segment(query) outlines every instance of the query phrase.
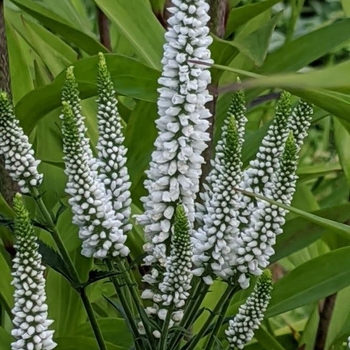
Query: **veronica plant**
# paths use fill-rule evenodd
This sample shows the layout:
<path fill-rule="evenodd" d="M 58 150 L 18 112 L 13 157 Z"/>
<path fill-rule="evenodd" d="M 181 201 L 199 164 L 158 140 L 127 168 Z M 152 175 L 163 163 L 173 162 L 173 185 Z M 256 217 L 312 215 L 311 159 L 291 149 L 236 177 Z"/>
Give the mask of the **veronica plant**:
<path fill-rule="evenodd" d="M 97 122 L 99 135 L 95 151 L 88 137 L 73 68 L 68 68 L 62 94 L 62 131 L 67 193 L 72 215 L 81 243 L 81 254 L 94 261 L 101 269 L 95 277 L 86 281 L 82 280 L 63 242 L 54 217 L 44 204 L 39 189 L 42 180 L 32 148 L 17 121 L 7 95 L 0 93 L 0 144 L 9 172 L 19 183 L 22 192 L 31 194 L 41 214 L 40 225 L 52 235 L 57 249 L 56 255 L 62 265 L 60 270 L 80 296 L 99 348 L 107 349 L 106 342 L 89 299 L 86 286 L 104 278 L 114 286 L 118 304 L 106 297 L 129 327 L 135 349 L 192 350 L 199 347 L 209 350 L 217 343 L 220 329 L 226 327 L 226 336 L 221 345 L 242 349 L 253 337 L 262 320 L 269 301 L 272 287 L 271 276 L 267 269 L 277 235 L 281 234 L 287 212 L 284 208 L 290 205 L 295 191 L 298 155 L 310 123 L 312 109 L 307 102 L 301 101 L 292 110 L 290 93 L 283 92 L 277 104 L 276 113 L 256 156 L 247 169 L 243 169 L 242 154 L 247 119 L 244 92 L 239 91 L 234 94 L 216 146 L 209 174 L 200 187 L 201 170 L 204 160 L 202 153 L 210 139 L 208 132 L 210 113 L 206 104 L 212 100 L 207 87 L 211 80 L 209 67 L 212 63 L 209 47 L 212 41 L 209 35 L 209 5 L 203 0 L 172 0 L 171 15 L 165 38 L 162 75 L 159 81 L 158 118 L 156 122 L 158 132 L 145 182 L 146 195 L 142 198 L 144 212 L 135 217 L 145 233 L 144 255 L 131 260 L 128 239 L 133 233 L 131 222 L 131 183 L 127 167 L 127 154 L 114 86 L 103 55 L 99 53 L 97 71 Z M 45 304 L 43 271 L 35 235 L 22 203 L 16 197 L 15 206 L 18 218 L 18 256 L 14 262 L 15 307 L 14 334 L 16 340 L 12 348 L 51 349 L 55 346 L 49 326 Z M 225 290 L 198 331 L 191 331 L 200 314 L 200 306 L 216 279 L 225 284 Z M 240 290 L 250 287 L 252 276 L 259 276 L 253 292 L 239 309 L 237 315 L 229 315 L 228 327 L 225 316 L 234 295 Z M 143 268 L 141 281 L 134 280 L 133 267 Z M 30 300 L 34 290 L 39 299 Z M 34 275 L 27 271 L 27 265 L 32 267 Z"/>

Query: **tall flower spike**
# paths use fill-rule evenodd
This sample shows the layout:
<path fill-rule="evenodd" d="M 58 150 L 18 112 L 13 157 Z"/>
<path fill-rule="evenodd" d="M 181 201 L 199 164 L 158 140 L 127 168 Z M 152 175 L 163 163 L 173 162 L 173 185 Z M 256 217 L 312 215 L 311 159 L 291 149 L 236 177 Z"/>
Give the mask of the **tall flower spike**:
<path fill-rule="evenodd" d="M 192 247 L 190 237 L 190 231 L 187 217 L 182 205 L 178 205 L 176 209 L 171 242 L 170 253 L 169 257 L 167 258 L 166 271 L 164 274 L 162 283 L 160 284 L 159 289 L 162 294 L 163 305 L 167 306 L 172 305 L 179 309 L 182 309 L 189 295 L 189 290 L 191 289 L 192 269 Z"/>
<path fill-rule="evenodd" d="M 249 287 L 249 276 L 246 274 L 261 275 L 261 269 L 268 266 L 270 256 L 274 254 L 273 246 L 276 241 L 276 235 L 283 233 L 282 228 L 285 222 L 285 216 L 287 211 L 275 205 L 264 201 L 258 200 L 258 205 L 257 210 L 252 213 L 250 226 L 246 228 L 236 240 L 238 246 L 237 251 L 237 269 L 240 274 L 238 281 L 243 289 Z M 277 172 L 276 177 L 268 197 L 287 206 L 291 204 L 291 201 L 295 191 L 297 177 L 295 174 L 297 166 L 297 149 L 292 132 L 291 132 L 286 142 L 285 149 L 280 162 L 280 166 Z"/>
<path fill-rule="evenodd" d="M 65 172 L 68 177 L 66 192 L 72 197 L 68 200 L 72 208 L 73 216 L 73 222 L 79 226 L 79 237 L 83 240 L 82 249 L 82 255 L 102 259 L 108 256 L 128 256 L 129 250 L 125 245 L 126 237 L 121 229 L 122 223 L 115 218 L 115 214 L 109 197 L 108 197 L 103 183 L 96 178 L 95 173 L 91 170 L 90 163 L 91 159 L 86 152 L 85 143 L 85 128 L 73 113 L 71 106 L 67 103 L 63 102 L 62 128 L 64 157 L 66 168 Z"/>
<path fill-rule="evenodd" d="M 131 225 L 129 221 L 131 213 L 131 195 L 129 191 L 131 184 L 127 169 L 125 165 L 127 160 L 126 156 L 127 150 L 124 146 L 124 137 L 122 131 L 121 119 L 117 107 L 117 101 L 111 76 L 107 68 L 105 58 L 101 52 L 99 57 L 97 83 L 98 85 L 98 121 L 99 137 L 97 146 L 98 154 L 97 164 L 98 166 L 98 176 L 104 184 L 108 195 L 111 199 L 113 207 L 115 211 L 117 219 L 122 222 L 123 226 L 121 228 L 125 233 L 131 230 Z"/>
<path fill-rule="evenodd" d="M 289 120 L 288 127 L 289 130 L 292 130 L 294 136 L 297 149 L 300 150 L 302 146 L 308 130 L 310 126 L 313 112 L 312 106 L 307 102 L 303 100 L 300 100 L 297 105 L 293 110 L 291 117 Z"/>
<path fill-rule="evenodd" d="M 262 142 L 262 146 L 260 146 L 255 160 L 250 162 L 250 167 L 244 172 L 244 176 L 240 188 L 261 195 L 267 195 L 266 191 L 269 191 L 272 185 L 273 174 L 278 170 L 279 164 L 279 158 L 283 151 L 285 142 L 288 135 L 288 130 L 287 126 L 291 113 L 291 109 L 290 94 L 283 91 L 277 105 L 276 112 L 274 120 Z M 241 230 L 248 225 L 250 217 L 256 208 L 256 199 L 242 195 L 242 205 L 239 216 L 241 223 Z"/>
<path fill-rule="evenodd" d="M 235 121 L 235 128 L 237 131 L 238 141 L 237 139 L 239 149 L 237 149 L 237 152 L 241 152 L 241 148 L 244 141 L 245 127 L 247 120 L 245 116 L 246 109 L 245 96 L 244 91 L 240 90 L 234 94 L 227 114 L 227 118 L 234 117 Z M 217 159 L 211 160 L 212 168 L 209 174 L 206 179 L 206 184 L 205 182 L 203 187 L 206 190 L 198 195 L 201 197 L 203 203 L 207 203 L 209 201 L 211 190 L 211 181 L 218 176 L 217 175 L 218 170 L 217 168 L 221 166 L 218 162 L 223 162 L 223 160 Z M 196 219 L 200 227 L 203 225 L 203 217 L 206 211 L 205 205 L 200 203 L 196 203 Z M 229 122 L 228 118 L 224 124 L 225 128 Z M 241 82 L 238 78 L 236 82 Z M 241 174 L 241 169 L 237 170 Z"/>
<path fill-rule="evenodd" d="M 37 238 L 32 227 L 28 213 L 23 204 L 21 195 L 17 194 L 14 199 L 14 203 L 13 208 L 15 212 L 15 226 L 16 244 L 15 242 L 16 255 L 13 261 L 13 284 L 15 288 L 14 298 L 15 304 L 12 311 L 14 316 L 13 323 L 15 327 L 11 333 L 17 340 L 11 344 L 13 350 L 21 350 L 25 349 L 40 350 L 47 350 L 54 349 L 57 344 L 52 340 L 53 332 L 47 328 L 54 322 L 48 319 L 48 308 L 46 302 L 45 283 L 44 272 L 45 268 L 42 264 L 42 258 L 38 250 Z"/>
<path fill-rule="evenodd" d="M 271 273 L 269 270 L 265 270 L 256 285 L 252 294 L 248 298 L 245 303 L 239 308 L 238 313 L 233 319 L 229 321 L 229 328 L 225 331 L 229 344 L 232 349 L 238 348 L 239 349 L 243 349 L 246 343 L 252 340 L 254 335 L 254 331 L 258 329 L 263 319 L 271 297 L 272 285 Z"/>
<path fill-rule="evenodd" d="M 16 119 L 13 108 L 8 96 L 5 92 L 0 92 L 0 155 L 3 155 L 5 159 L 5 168 L 9 173 L 12 179 L 17 182 L 23 194 L 24 193 L 30 193 L 30 187 L 37 187 L 41 185 L 43 179 L 43 175 L 39 173 L 37 168 L 40 162 L 41 161 L 35 159 L 32 147 L 22 129 L 19 125 L 19 121 Z"/>
<path fill-rule="evenodd" d="M 236 217 L 237 203 L 238 198 L 234 188 L 241 182 L 241 171 L 242 163 L 241 158 L 244 130 L 244 126 L 247 120 L 244 114 L 244 96 L 242 91 L 236 94 L 223 126 L 221 138 L 216 147 L 216 154 L 213 164 L 213 168 L 207 179 L 207 188 L 204 205 L 206 209 L 203 219 L 203 223 L 193 235 L 194 255 L 193 259 L 195 267 L 194 273 L 198 276 L 202 276 L 206 283 L 211 284 L 213 274 L 224 279 L 228 279 L 233 273 L 233 267 L 235 263 L 235 239 L 238 233 L 238 229 L 239 223 Z"/>
<path fill-rule="evenodd" d="M 159 90 L 158 110 L 159 118 L 156 123 L 159 131 L 155 144 L 156 149 L 153 153 L 149 171 L 147 172 L 148 178 L 144 183 L 149 195 L 143 199 L 145 214 L 138 217 L 138 222 L 144 226 L 145 235 L 148 242 L 145 246 L 148 256 L 145 260 L 145 264 L 152 264 L 158 261 L 161 265 L 165 264 L 166 246 L 170 236 L 171 221 L 174 215 L 176 205 L 179 201 L 183 204 L 191 226 L 194 220 L 194 201 L 199 188 L 199 179 L 201 172 L 201 166 L 204 160 L 200 153 L 207 147 L 205 142 L 209 140 L 208 130 L 210 113 L 205 104 L 213 98 L 209 95 L 207 87 L 211 80 L 208 64 L 212 63 L 208 47 L 212 41 L 207 24 L 209 20 L 208 12 L 209 6 L 205 0 L 172 0 L 173 6 L 167 9 L 173 16 L 168 20 L 169 28 L 165 35 L 164 56 L 162 60 L 163 68 L 162 77 L 158 80 L 161 86 Z"/>

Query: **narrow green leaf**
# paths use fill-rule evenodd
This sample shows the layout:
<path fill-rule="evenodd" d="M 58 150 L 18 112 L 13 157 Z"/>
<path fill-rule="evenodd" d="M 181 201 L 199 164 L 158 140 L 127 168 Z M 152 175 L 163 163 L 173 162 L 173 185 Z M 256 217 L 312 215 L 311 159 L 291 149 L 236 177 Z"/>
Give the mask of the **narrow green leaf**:
<path fill-rule="evenodd" d="M 0 303 L 1 305 L 11 318 L 12 318 L 11 310 L 13 306 L 13 297 L 14 289 L 12 285 L 11 284 L 12 279 L 11 274 L 11 269 L 6 260 L 4 256 L 0 253 L 0 272 L 1 270 L 0 279 L 0 286 L 1 284 L 0 293 Z"/>
<path fill-rule="evenodd" d="M 226 37 L 233 33 L 236 29 L 250 20 L 255 17 L 259 15 L 263 12 L 269 9 L 277 3 L 282 0 L 265 0 L 267 1 L 262 1 L 255 4 L 251 4 L 232 9 L 229 15 L 228 21 L 226 29 Z"/>
<path fill-rule="evenodd" d="M 11 0 L 12 2 L 24 11 L 42 23 L 48 28 L 57 34 L 61 35 L 63 37 L 67 40 L 73 43 L 83 50 L 89 54 L 93 55 L 99 52 L 107 52 L 107 49 L 94 38 L 88 35 L 84 31 L 77 29 L 71 25 L 68 21 L 63 18 L 40 4 L 29 0 Z"/>
<path fill-rule="evenodd" d="M 333 118 L 334 130 L 334 138 L 336 147 L 340 162 L 342 166 L 344 173 L 346 176 L 349 185 L 350 187 L 350 135 L 348 130 L 350 130 L 350 123 L 347 123 L 345 121 L 341 121 L 336 118 Z M 347 128 L 342 124 L 346 123 Z"/>
<path fill-rule="evenodd" d="M 154 15 L 149 5 L 144 0 L 128 0 L 127 6 L 125 6 L 125 0 L 116 0 L 112 2 L 109 0 L 94 0 L 95 2 L 110 19 L 114 23 L 118 26 L 119 30 L 124 34 L 139 57 L 151 67 L 157 69 L 161 69 L 162 46 L 164 42 L 163 36 L 164 34 L 164 29 Z"/>
<path fill-rule="evenodd" d="M 338 21 L 307 34 L 296 39 L 283 46 L 279 49 L 269 55 L 260 70 L 256 72 L 270 73 L 283 72 L 291 72 L 296 71 L 304 67 L 349 39 L 348 33 L 350 30 L 350 18 L 342 21 Z"/>
<path fill-rule="evenodd" d="M 287 221 L 283 228 L 283 234 L 277 236 L 277 241 L 274 248 L 276 252 L 271 258 L 271 263 L 275 262 L 307 246 L 329 232 L 329 229 L 321 226 L 302 217 L 298 217 Z M 348 203 L 329 208 L 319 210 L 312 213 L 316 216 L 337 222 L 345 222 L 350 220 L 350 203 Z"/>
<path fill-rule="evenodd" d="M 14 340 L 13 338 L 4 328 L 0 327 L 0 350 L 7 350 L 11 348 L 11 344 Z"/>
<path fill-rule="evenodd" d="M 350 269 L 343 268 L 349 264 L 350 247 L 346 247 L 325 254 L 309 261 L 301 265 L 293 270 L 280 280 L 274 284 L 270 306 L 267 311 L 266 317 L 271 317 L 296 308 L 315 302 L 340 290 L 350 285 Z"/>
<path fill-rule="evenodd" d="M 254 62 L 256 66 L 261 66 L 263 63 L 266 57 L 269 45 L 270 39 L 276 25 L 282 14 L 282 12 L 280 12 L 270 20 L 263 25 L 257 30 L 252 33 L 247 37 L 233 41 L 233 43 L 240 51 L 242 53 L 250 58 Z"/>
<path fill-rule="evenodd" d="M 7 23 L 6 30 L 8 45 L 8 51 L 10 64 L 11 84 L 11 90 L 14 103 L 18 101 L 27 93 L 33 89 L 33 83 L 25 53 L 19 40 L 18 36 L 13 27 Z"/>

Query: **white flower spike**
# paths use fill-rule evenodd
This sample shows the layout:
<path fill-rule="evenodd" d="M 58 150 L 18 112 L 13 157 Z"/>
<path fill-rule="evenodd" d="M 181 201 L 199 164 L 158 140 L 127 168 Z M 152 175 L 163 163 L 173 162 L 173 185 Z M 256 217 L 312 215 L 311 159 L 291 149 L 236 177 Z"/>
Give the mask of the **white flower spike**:
<path fill-rule="evenodd" d="M 71 105 L 67 102 L 63 102 L 62 128 L 64 152 L 65 156 L 66 173 L 68 177 L 66 192 L 72 197 L 68 200 L 72 208 L 73 216 L 73 222 L 79 226 L 79 237 L 83 240 L 82 249 L 82 255 L 89 257 L 94 257 L 100 259 L 105 259 L 106 257 L 127 256 L 130 250 L 125 246 L 126 237 L 121 228 L 123 224 L 116 217 L 110 198 L 107 194 L 104 184 L 97 177 L 97 173 L 90 167 L 95 163 L 88 149 L 88 143 L 85 136 L 86 128 L 83 122 L 83 118 L 78 114 L 73 112 Z M 74 77 L 72 71 L 68 71 L 67 78 L 67 84 L 73 85 L 71 81 Z M 68 95 L 67 100 L 71 101 Z"/>
<path fill-rule="evenodd" d="M 238 195 L 234 188 L 241 182 L 241 169 L 242 165 L 241 156 L 245 124 L 247 120 L 244 114 L 245 110 L 244 94 L 240 91 L 234 97 L 229 112 L 222 129 L 222 135 L 216 147 L 216 153 L 212 170 L 207 178 L 206 191 L 202 197 L 204 200 L 200 228 L 193 233 L 194 256 L 193 260 L 195 265 L 194 275 L 202 276 L 206 283 L 212 283 L 212 277 L 216 275 L 226 280 L 233 275 L 235 262 L 235 240 L 238 233 L 239 223 L 236 216 Z"/>
<path fill-rule="evenodd" d="M 5 167 L 12 179 L 18 183 L 22 193 L 30 193 L 30 187 L 39 187 L 41 184 L 43 179 L 43 175 L 39 173 L 37 168 L 40 162 L 34 158 L 34 151 L 32 147 L 22 129 L 19 125 L 19 121 L 15 117 L 13 107 L 6 92 L 0 92 L 0 155 L 4 155 L 5 161 Z"/>
<path fill-rule="evenodd" d="M 16 340 L 11 345 L 11 350 L 50 350 L 55 348 L 57 344 L 52 339 L 54 331 L 47 329 L 54 322 L 48 318 L 48 308 L 46 302 L 45 283 L 44 272 L 45 268 L 42 264 L 42 258 L 38 250 L 39 247 L 37 241 L 28 213 L 23 204 L 21 195 L 17 194 L 14 199 L 15 223 L 15 228 L 16 242 L 14 246 L 16 250 L 16 255 L 13 261 L 13 284 L 15 288 L 14 298 L 15 304 L 12 311 L 14 316 L 13 323 L 15 327 L 11 333 Z"/>
<path fill-rule="evenodd" d="M 116 218 L 123 223 L 121 228 L 125 234 L 133 228 L 129 222 L 131 212 L 131 197 L 130 190 L 131 184 L 127 169 L 125 165 L 127 160 L 126 156 L 127 150 L 124 144 L 124 137 L 122 131 L 121 119 L 117 107 L 118 102 L 115 96 L 115 92 L 111 76 L 107 68 L 105 58 L 101 52 L 99 56 L 97 84 L 98 82 L 98 115 L 97 113 L 98 121 L 99 139 L 96 147 L 98 152 L 97 166 L 98 176 L 105 186 L 107 194 L 111 199 L 113 208 L 116 214 Z"/>
<path fill-rule="evenodd" d="M 251 341 L 254 335 L 254 331 L 258 329 L 263 319 L 271 297 L 272 286 L 271 273 L 269 270 L 265 270 L 256 285 L 252 294 L 247 299 L 245 303 L 239 308 L 238 313 L 233 319 L 229 321 L 229 328 L 225 331 L 230 347 L 233 349 L 243 349 L 246 344 Z"/>
<path fill-rule="evenodd" d="M 179 201 L 183 204 L 191 226 L 194 220 L 194 201 L 199 188 L 199 180 L 201 173 L 201 167 L 204 161 L 201 153 L 207 147 L 206 142 L 210 140 L 207 131 L 209 124 L 210 111 L 204 105 L 213 98 L 209 94 L 207 87 L 211 80 L 208 64 L 212 63 L 208 47 L 212 41 L 207 24 L 209 20 L 208 11 L 210 6 L 203 0 L 172 0 L 173 6 L 168 9 L 172 15 L 168 22 L 169 28 L 165 35 L 164 55 L 162 60 L 163 68 L 162 76 L 159 80 L 161 87 L 159 91 L 158 109 L 159 119 L 157 120 L 158 136 L 155 142 L 156 149 L 153 153 L 145 186 L 149 195 L 143 199 L 145 214 L 138 217 L 138 222 L 144 226 L 145 235 L 148 243 L 145 249 L 148 253 L 145 263 L 149 265 L 158 262 L 164 266 L 166 261 L 165 256 L 171 232 L 171 222 L 175 212 L 176 205 Z"/>

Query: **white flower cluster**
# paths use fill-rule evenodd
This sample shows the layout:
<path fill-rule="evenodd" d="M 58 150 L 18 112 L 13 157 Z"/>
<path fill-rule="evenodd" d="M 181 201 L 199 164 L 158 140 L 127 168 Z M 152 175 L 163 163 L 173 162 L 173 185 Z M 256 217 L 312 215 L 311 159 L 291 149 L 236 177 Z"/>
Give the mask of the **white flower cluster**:
<path fill-rule="evenodd" d="M 183 314 L 183 308 L 189 296 L 189 292 L 191 288 L 192 272 L 192 246 L 190 236 L 188 219 L 182 205 L 178 205 L 176 209 L 174 224 L 172 228 L 172 232 L 170 254 L 167 258 L 162 282 L 158 285 L 158 291 L 154 292 L 148 289 L 143 292 L 142 297 L 146 299 L 151 299 L 156 303 L 151 307 L 146 308 L 146 312 L 151 315 L 156 313 L 161 320 L 165 320 L 169 307 L 173 310 L 171 315 L 170 326 L 181 321 Z M 156 280 L 147 282 L 154 284 Z M 155 274 L 158 269 L 154 269 Z"/>
<path fill-rule="evenodd" d="M 159 90 L 158 110 L 159 118 L 156 123 L 159 131 L 155 144 L 156 149 L 153 153 L 145 186 L 148 192 L 148 196 L 142 199 L 145 210 L 144 215 L 138 216 L 138 222 L 144 226 L 145 235 L 148 242 L 145 247 L 148 256 L 145 260 L 145 264 L 150 265 L 157 263 L 164 266 L 166 262 L 166 241 L 170 238 L 171 223 L 177 202 L 182 201 L 191 226 L 194 220 L 194 201 L 199 188 L 199 179 L 201 172 L 201 166 L 204 160 L 201 154 L 206 147 L 205 141 L 209 141 L 208 130 L 210 113 L 205 104 L 212 99 L 208 92 L 207 87 L 211 80 L 208 64 L 212 63 L 208 47 L 212 41 L 207 24 L 209 20 L 208 11 L 210 6 L 203 0 L 172 0 L 173 6 L 168 9 L 172 14 L 168 21 L 169 27 L 165 35 L 164 56 L 162 60 L 163 68 L 162 77 L 158 80 L 162 86 Z"/>
<path fill-rule="evenodd" d="M 273 123 L 269 128 L 266 135 L 263 139 L 255 159 L 250 162 L 250 166 L 243 174 L 243 178 L 240 187 L 245 190 L 251 192 L 261 195 L 266 195 L 273 185 L 272 179 L 279 166 L 279 158 L 283 151 L 286 140 L 289 132 L 287 127 L 291 112 L 290 94 L 283 91 L 277 105 L 275 117 Z M 241 230 L 249 226 L 250 218 L 256 209 L 257 204 L 255 198 L 243 195 L 241 201 L 241 206 L 239 212 L 239 219 L 241 222 L 240 226 Z"/>
<path fill-rule="evenodd" d="M 285 216 L 287 211 L 273 204 L 259 200 L 256 209 L 252 214 L 250 220 L 250 224 L 236 240 L 238 246 L 237 251 L 237 269 L 240 274 L 238 281 L 243 289 L 249 287 L 249 274 L 260 275 L 263 269 L 267 267 L 269 263 L 269 259 L 274 253 L 273 245 L 276 243 L 276 235 L 283 233 L 282 227 L 285 222 Z M 295 191 L 297 177 L 295 174 L 297 166 L 297 149 L 292 132 L 290 133 L 285 146 L 284 152 L 280 160 L 280 164 L 273 182 L 271 192 L 267 194 L 267 197 L 282 203 L 287 206 L 291 204 L 292 198 Z"/>
<path fill-rule="evenodd" d="M 264 317 L 264 314 L 268 306 L 271 297 L 270 295 L 272 288 L 271 274 L 269 270 L 266 270 L 260 278 L 255 287 L 253 293 L 249 296 L 244 304 L 240 306 L 238 313 L 233 319 L 229 321 L 229 327 L 225 332 L 231 348 L 243 349 L 246 343 L 252 340 L 255 330 L 258 329 Z"/>
<path fill-rule="evenodd" d="M 83 240 L 82 249 L 82 255 L 102 259 L 108 256 L 125 256 L 129 254 L 129 248 L 125 246 L 126 236 L 123 231 L 123 223 L 117 217 L 112 205 L 111 199 L 107 192 L 103 182 L 98 178 L 96 170 L 96 161 L 92 158 L 92 154 L 88 140 L 85 136 L 86 130 L 80 110 L 78 94 L 75 79 L 71 67 L 67 72 L 66 84 L 64 90 L 63 99 L 67 99 L 63 102 L 62 128 L 64 157 L 66 168 L 65 172 L 68 177 L 66 192 L 72 197 L 68 200 L 72 208 L 73 216 L 73 222 L 79 226 L 79 237 Z"/>
<path fill-rule="evenodd" d="M 117 109 L 117 100 L 115 96 L 115 92 L 111 77 L 106 65 L 105 59 L 102 53 L 99 54 L 98 75 L 97 79 L 98 83 L 98 111 L 97 115 L 98 119 L 98 123 L 99 137 L 97 147 L 98 153 L 97 166 L 98 176 L 101 180 L 106 188 L 107 194 L 111 199 L 113 208 L 116 214 L 116 217 L 122 224 L 121 228 L 125 234 L 133 228 L 129 222 L 131 212 L 131 197 L 130 190 L 131 184 L 126 165 L 126 157 L 127 149 L 123 144 L 125 139 L 122 132 L 121 119 Z"/>
<path fill-rule="evenodd" d="M 222 130 L 222 135 L 215 149 L 216 153 L 213 168 L 206 180 L 207 184 L 205 186 L 206 191 L 202 196 L 204 202 L 203 208 L 200 210 L 201 216 L 199 221 L 201 224 L 198 230 L 193 233 L 194 256 L 193 259 L 195 266 L 194 274 L 202 277 L 207 284 L 213 283 L 211 273 L 226 280 L 233 275 L 233 267 L 235 263 L 235 242 L 238 231 L 239 223 L 236 216 L 237 210 L 237 193 L 234 188 L 241 182 L 241 170 L 242 164 L 241 157 L 245 126 L 247 120 L 245 116 L 245 101 L 243 92 L 239 92 L 235 94 Z"/>
<path fill-rule="evenodd" d="M 40 162 L 41 161 L 35 159 L 32 147 L 22 129 L 19 125 L 19 121 L 15 117 L 12 105 L 7 94 L 1 91 L 0 96 L 0 155 L 4 155 L 5 161 L 5 167 L 12 179 L 18 183 L 22 193 L 29 193 L 31 187 L 37 187 L 41 185 L 43 179 L 43 175 L 39 173 L 37 168 Z"/>
<path fill-rule="evenodd" d="M 28 213 L 24 207 L 21 196 L 17 195 L 14 199 L 15 223 L 16 242 L 14 246 L 16 250 L 16 255 L 13 261 L 13 284 L 15 288 L 14 298 L 15 304 L 12 311 L 14 316 L 13 323 L 15 327 L 11 333 L 17 340 L 11 344 L 13 350 L 47 350 L 54 349 L 57 345 L 52 339 L 54 331 L 47 329 L 54 322 L 48 319 L 48 308 L 46 303 L 45 282 L 44 273 L 45 267 L 42 265 L 41 256 L 38 251 L 38 243 Z"/>

